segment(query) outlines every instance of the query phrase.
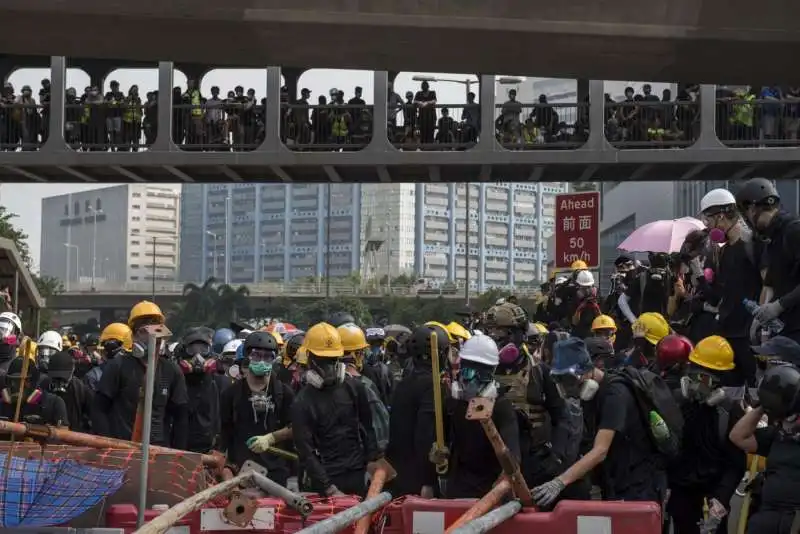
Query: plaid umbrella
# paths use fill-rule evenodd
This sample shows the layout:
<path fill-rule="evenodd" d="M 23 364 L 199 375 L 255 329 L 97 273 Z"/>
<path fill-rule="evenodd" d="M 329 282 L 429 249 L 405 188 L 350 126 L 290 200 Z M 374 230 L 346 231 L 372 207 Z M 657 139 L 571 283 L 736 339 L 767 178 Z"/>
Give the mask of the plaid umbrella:
<path fill-rule="evenodd" d="M 53 461 L 12 457 L 10 464 L 10 471 L 6 472 L 6 454 L 0 454 L 0 528 L 23 527 L 48 527 L 62 525 L 81 515 L 102 500 L 118 491 L 124 482 L 125 470 L 92 467 L 70 460 Z"/>

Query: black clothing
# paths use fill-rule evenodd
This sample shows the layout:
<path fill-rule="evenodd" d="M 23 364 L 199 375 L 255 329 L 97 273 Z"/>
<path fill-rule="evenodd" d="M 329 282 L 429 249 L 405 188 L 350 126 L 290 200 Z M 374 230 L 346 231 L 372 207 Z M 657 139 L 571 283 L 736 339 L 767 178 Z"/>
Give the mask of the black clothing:
<path fill-rule="evenodd" d="M 766 233 L 769 239 L 765 256 L 768 270 L 763 284 L 774 289 L 774 298 L 779 300 L 785 311 L 778 317 L 784 322 L 785 326 L 781 334 L 796 339 L 800 334 L 800 225 L 796 218 L 786 213 L 782 212 L 775 216 Z"/>
<path fill-rule="evenodd" d="M 146 368 L 144 362 L 129 354 L 124 354 L 111 360 L 106 364 L 95 395 L 92 416 L 93 429 L 96 434 L 127 440 L 131 439 L 141 391 L 145 388 L 145 374 Z M 160 357 L 157 363 L 152 409 L 151 444 L 185 449 L 188 436 L 187 390 L 184 376 L 175 363 Z M 174 440 L 170 444 L 170 434 L 165 422 L 167 415 L 172 416 L 173 429 L 172 433 Z"/>
<path fill-rule="evenodd" d="M 367 463 L 381 458 L 372 422 L 372 418 L 367 393 L 363 384 L 352 380 L 346 380 L 342 383 L 319 390 L 308 384 L 302 388 L 291 409 L 294 441 L 301 467 L 310 481 L 309 488 L 321 493 L 338 480 L 343 483 L 360 473 L 362 494 Z"/>
<path fill-rule="evenodd" d="M 69 420 L 66 406 L 63 400 L 58 396 L 45 391 L 40 391 L 41 396 L 37 401 L 31 402 L 23 402 L 21 406 L 20 417 L 19 421 L 24 422 L 62 426 L 67 424 Z M 12 403 L 0 402 L 0 418 L 13 421 L 16 409 L 16 400 L 12 400 Z M 24 394 L 29 398 L 32 392 L 29 391 Z"/>
<path fill-rule="evenodd" d="M 655 450 L 633 394 L 627 385 L 622 380 L 614 381 L 608 373 L 600 386 L 598 393 L 597 430 L 613 430 L 615 434 L 606 458 L 602 464 L 602 475 L 604 483 L 603 493 L 605 500 L 652 500 L 660 503 L 664 497 L 657 492 L 665 490 L 666 477 L 663 457 Z"/>
<path fill-rule="evenodd" d="M 430 367 L 418 362 L 405 377 L 397 383 L 391 401 L 389 440 L 386 452 L 387 461 L 397 470 L 398 475 L 390 484 L 392 494 L 398 496 L 410 494 L 419 494 L 422 486 L 436 486 L 436 476 L 435 467 L 427 458 L 436 438 L 432 372 Z"/>
<path fill-rule="evenodd" d="M 646 270 L 642 270 L 631 274 L 629 281 L 628 286 L 625 292 L 629 299 L 629 306 L 633 314 L 637 317 L 643 313 L 650 312 L 658 313 L 665 317 L 668 316 L 667 310 L 669 297 L 672 293 L 672 279 L 656 281 L 650 276 L 650 272 Z"/>
<path fill-rule="evenodd" d="M 754 434 L 757 444 L 757 454 L 766 458 L 765 478 L 761 494 L 761 511 L 792 511 L 800 509 L 800 433 L 797 428 L 789 431 L 774 426 L 756 430 Z"/>
<path fill-rule="evenodd" d="M 371 380 L 375 385 L 378 391 L 379 396 L 384 405 L 389 406 L 390 404 L 394 382 L 393 377 L 387 365 L 381 361 L 374 363 L 365 363 L 361 372 L 365 376 Z"/>
<path fill-rule="evenodd" d="M 215 381 L 211 375 L 204 373 L 185 374 L 188 400 L 189 432 L 187 443 L 188 450 L 201 453 L 206 453 L 214 447 L 220 430 L 220 395 Z"/>
<path fill-rule="evenodd" d="M 494 484 L 502 473 L 502 469 L 492 446 L 479 421 L 466 420 L 468 402 L 452 399 L 447 402 L 448 423 L 447 428 L 451 431 L 448 440 L 451 444 L 449 471 L 447 478 L 447 498 L 479 498 L 491 490 Z M 509 400 L 500 397 L 496 400 L 492 414 L 492 419 L 505 444 L 515 459 L 520 462 L 519 427 L 516 413 Z"/>
<path fill-rule="evenodd" d="M 93 393 L 89 387 L 80 379 L 73 376 L 68 384 L 66 393 L 62 397 L 65 403 L 67 411 L 70 431 L 83 432 L 87 433 L 91 431 L 91 407 L 93 403 Z"/>
<path fill-rule="evenodd" d="M 289 467 L 286 460 L 268 453 L 258 454 L 253 452 L 248 448 L 246 443 L 249 438 L 270 433 L 289 426 L 291 422 L 291 410 L 294 399 L 294 394 L 290 387 L 271 377 L 266 390 L 269 400 L 267 412 L 256 415 L 251 399 L 251 391 L 246 379 L 241 380 L 221 394 L 220 409 L 221 428 L 220 437 L 220 448 L 227 452 L 227 458 L 230 463 L 240 467 L 246 460 L 253 460 L 268 468 L 268 477 L 284 486 L 289 475 Z M 277 446 L 284 449 L 291 448 L 287 443 L 278 443 Z"/>
<path fill-rule="evenodd" d="M 294 371 L 281 363 L 273 366 L 272 375 L 282 382 L 285 385 L 289 388 L 295 389 L 293 385 L 294 379 Z"/>

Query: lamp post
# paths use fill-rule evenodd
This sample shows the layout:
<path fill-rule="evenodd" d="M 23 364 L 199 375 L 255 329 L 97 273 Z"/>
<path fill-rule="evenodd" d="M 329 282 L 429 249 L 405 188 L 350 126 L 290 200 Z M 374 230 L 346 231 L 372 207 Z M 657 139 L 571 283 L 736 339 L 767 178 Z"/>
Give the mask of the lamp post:
<path fill-rule="evenodd" d="M 206 234 L 214 239 L 213 256 L 213 277 L 216 278 L 217 274 L 217 248 L 218 236 L 216 233 L 206 230 Z"/>
<path fill-rule="evenodd" d="M 95 209 L 91 206 L 89 206 L 89 210 L 92 212 L 93 218 L 92 252 L 91 279 L 91 291 L 95 291 L 96 267 L 96 248 L 97 226 L 97 216 L 103 214 L 103 211 L 100 209 Z"/>
<path fill-rule="evenodd" d="M 79 280 L 80 276 L 79 269 L 79 246 L 68 243 L 64 243 L 64 245 L 67 249 L 67 259 L 66 286 L 66 290 L 69 291 L 70 281 L 70 260 L 69 262 L 70 249 L 73 248 L 76 250 L 75 256 L 75 260 L 76 280 L 80 281 Z"/>

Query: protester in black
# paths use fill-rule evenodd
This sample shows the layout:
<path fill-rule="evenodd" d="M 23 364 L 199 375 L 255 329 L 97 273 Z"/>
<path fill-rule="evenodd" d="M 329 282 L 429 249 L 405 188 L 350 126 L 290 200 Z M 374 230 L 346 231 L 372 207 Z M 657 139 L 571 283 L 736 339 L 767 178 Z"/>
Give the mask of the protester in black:
<path fill-rule="evenodd" d="M 89 387 L 84 381 L 74 376 L 75 370 L 75 363 L 71 354 L 66 351 L 61 351 L 50 357 L 47 385 L 48 392 L 61 397 L 65 402 L 70 430 L 81 432 L 91 432 L 90 412 L 93 400 L 93 393 Z"/>
<path fill-rule="evenodd" d="M 64 401 L 58 396 L 45 391 L 37 387 L 39 380 L 39 371 L 31 361 L 23 381 L 23 358 L 17 357 L 10 361 L 5 375 L 0 406 L 0 418 L 14 420 L 18 400 L 21 394 L 22 400 L 19 420 L 23 422 L 61 426 L 68 424 L 69 419 Z"/>

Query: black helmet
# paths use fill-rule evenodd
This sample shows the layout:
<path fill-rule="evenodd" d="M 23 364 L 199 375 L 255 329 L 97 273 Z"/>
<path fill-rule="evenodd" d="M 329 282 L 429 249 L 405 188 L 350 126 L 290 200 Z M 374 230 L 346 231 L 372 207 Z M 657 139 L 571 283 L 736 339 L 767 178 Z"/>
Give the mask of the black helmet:
<path fill-rule="evenodd" d="M 431 359 L 431 341 L 432 335 L 435 331 L 439 357 L 446 356 L 450 348 L 449 338 L 447 332 L 439 326 L 421 326 L 413 330 L 411 335 L 408 340 L 404 345 L 406 354 L 410 356 L 427 360 Z"/>
<path fill-rule="evenodd" d="M 260 331 L 256 331 L 248 335 L 244 342 L 244 352 L 246 356 L 249 350 L 255 348 L 271 351 L 277 353 L 279 349 L 275 337 L 270 332 Z"/>
<path fill-rule="evenodd" d="M 331 314 L 329 317 L 328 323 L 337 328 L 345 324 L 350 323 L 356 324 L 356 321 L 352 314 L 345 311 L 341 311 Z"/>
<path fill-rule="evenodd" d="M 792 365 L 780 365 L 771 368 L 766 371 L 760 384 L 758 390 L 759 401 L 765 413 L 772 419 L 778 420 L 796 414 L 798 410 L 798 391 L 800 391 L 800 371 Z"/>
<path fill-rule="evenodd" d="M 185 347 L 194 343 L 201 342 L 206 344 L 210 346 L 212 343 L 212 337 L 209 333 L 208 329 L 202 327 L 198 327 L 189 329 L 183 337 L 182 342 Z"/>
<path fill-rule="evenodd" d="M 602 337 L 589 337 L 585 339 L 586 347 L 592 359 L 603 356 L 609 356 L 615 353 L 613 345 L 609 339 Z"/>
<path fill-rule="evenodd" d="M 22 376 L 22 372 L 24 359 L 21 357 L 15 357 L 9 364 L 6 372 L 6 376 L 11 379 L 20 379 Z M 26 380 L 34 383 L 38 383 L 38 377 L 39 373 L 37 368 L 33 361 L 31 361 L 28 367 Z"/>
<path fill-rule="evenodd" d="M 61 351 L 51 356 L 47 374 L 52 378 L 60 378 L 66 380 L 70 378 L 74 372 L 75 364 L 73 357 L 68 351 Z"/>
<path fill-rule="evenodd" d="M 99 335 L 96 333 L 87 333 L 84 337 L 83 346 L 99 346 Z"/>
<path fill-rule="evenodd" d="M 294 360 L 296 354 L 303 342 L 305 337 L 305 332 L 297 332 L 290 336 L 285 342 L 285 347 L 286 355 L 289 359 Z"/>
<path fill-rule="evenodd" d="M 406 356 L 406 347 L 413 334 L 404 331 L 400 331 L 396 335 L 387 337 L 385 341 L 386 353 L 391 355 Z"/>
<path fill-rule="evenodd" d="M 747 181 L 735 195 L 737 206 L 741 211 L 745 211 L 749 205 L 761 205 L 772 206 L 780 202 L 780 196 L 775 187 L 772 181 L 762 178 L 754 178 Z"/>
<path fill-rule="evenodd" d="M 365 335 L 367 342 L 383 342 L 386 338 L 386 334 L 384 328 L 380 326 L 372 326 L 365 329 Z"/>

